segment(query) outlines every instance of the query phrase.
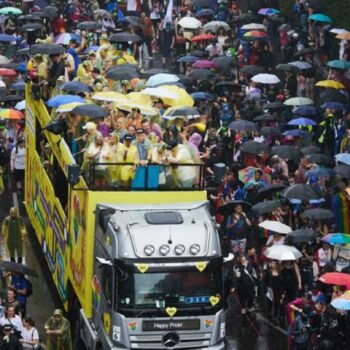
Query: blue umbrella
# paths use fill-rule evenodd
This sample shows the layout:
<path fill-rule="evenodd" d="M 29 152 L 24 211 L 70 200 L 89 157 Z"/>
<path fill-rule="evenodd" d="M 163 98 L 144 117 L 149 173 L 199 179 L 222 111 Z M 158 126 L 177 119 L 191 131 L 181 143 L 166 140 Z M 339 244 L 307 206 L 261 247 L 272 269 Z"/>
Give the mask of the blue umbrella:
<path fill-rule="evenodd" d="M 328 177 L 334 175 L 334 170 L 330 168 L 323 168 L 319 167 L 321 168 L 314 169 L 307 172 L 306 173 L 307 177 L 313 177 L 311 176 L 318 177 Z"/>
<path fill-rule="evenodd" d="M 3 42 L 12 42 L 16 41 L 16 37 L 15 37 L 12 35 L 4 34 L 0 34 L 0 41 Z"/>
<path fill-rule="evenodd" d="M 10 88 L 13 90 L 18 91 L 24 91 L 25 89 L 25 83 L 24 81 L 20 81 L 18 82 L 17 82 L 13 84 L 12 84 Z"/>
<path fill-rule="evenodd" d="M 339 111 L 346 111 L 347 109 L 346 105 L 342 103 L 338 102 L 327 102 L 321 105 L 322 110 L 323 109 L 333 109 Z"/>
<path fill-rule="evenodd" d="M 300 106 L 302 107 L 298 107 L 294 112 L 296 115 L 301 116 L 317 116 L 319 113 L 316 107 L 312 106 Z"/>
<path fill-rule="evenodd" d="M 196 56 L 188 55 L 180 57 L 177 60 L 177 62 L 184 63 L 192 63 L 197 61 L 201 59 L 200 58 Z"/>
<path fill-rule="evenodd" d="M 88 53 L 91 51 L 96 52 L 100 47 L 101 46 L 93 45 L 95 46 L 91 46 L 85 49 L 84 52 L 85 53 L 87 54 Z"/>
<path fill-rule="evenodd" d="M 288 130 L 282 133 L 284 134 L 281 135 L 286 136 L 301 137 L 305 137 L 308 133 L 307 131 L 298 129 L 291 129 L 293 130 Z"/>
<path fill-rule="evenodd" d="M 295 119 L 294 119 L 289 122 L 288 121 L 288 125 L 308 126 L 309 125 L 316 125 L 318 124 L 314 121 L 310 119 L 306 118 L 297 118 Z"/>
<path fill-rule="evenodd" d="M 331 304 L 335 309 L 346 310 L 350 310 L 350 298 L 348 299 L 342 298 L 342 296 L 339 297 L 334 299 L 331 303 Z M 345 293 L 349 293 L 349 290 L 348 292 Z"/>
<path fill-rule="evenodd" d="M 171 83 L 176 82 L 180 80 L 176 75 L 165 73 L 160 73 L 150 77 L 147 81 L 146 86 L 149 87 L 153 87 L 160 84 L 167 83 Z"/>
<path fill-rule="evenodd" d="M 201 10 L 196 13 L 196 17 L 201 17 L 210 16 L 214 14 L 214 11 L 211 9 L 203 9 Z"/>
<path fill-rule="evenodd" d="M 73 82 L 68 82 L 63 84 L 61 87 L 62 90 L 69 92 L 71 92 L 69 91 L 77 93 L 80 92 L 91 92 L 91 88 L 87 85 L 78 81 L 71 81 Z"/>
<path fill-rule="evenodd" d="M 327 66 L 331 68 L 345 70 L 350 68 L 350 62 L 345 61 L 341 60 L 331 60 L 326 63 Z"/>
<path fill-rule="evenodd" d="M 26 72 L 27 68 L 27 66 L 26 62 L 23 62 L 19 64 L 15 69 L 16 71 L 21 72 Z"/>
<path fill-rule="evenodd" d="M 64 104 L 66 104 L 74 102 L 79 102 L 84 103 L 85 101 L 84 99 L 78 96 L 72 95 L 58 95 L 60 96 L 56 96 L 48 100 L 46 103 L 49 107 L 56 108 Z"/>
<path fill-rule="evenodd" d="M 336 155 L 335 158 L 336 161 L 339 162 L 349 165 L 350 165 L 350 154 L 348 153 L 340 153 Z"/>
<path fill-rule="evenodd" d="M 196 93 L 192 93 L 191 96 L 194 100 L 207 100 L 212 101 L 216 98 L 211 94 L 206 92 L 194 92 Z"/>
<path fill-rule="evenodd" d="M 325 23 L 331 23 L 332 21 L 330 17 L 324 14 L 320 13 L 315 13 L 317 14 L 313 14 L 307 18 L 309 19 L 307 20 L 312 20 Z"/>

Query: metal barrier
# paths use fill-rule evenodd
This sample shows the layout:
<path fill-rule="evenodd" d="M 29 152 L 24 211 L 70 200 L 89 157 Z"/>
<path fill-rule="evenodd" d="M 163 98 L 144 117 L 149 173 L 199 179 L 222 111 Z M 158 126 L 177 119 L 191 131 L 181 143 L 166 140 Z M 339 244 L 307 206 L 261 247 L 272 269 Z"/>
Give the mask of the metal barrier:
<path fill-rule="evenodd" d="M 149 163 L 144 165 L 131 163 L 97 163 L 91 162 L 88 167 L 88 171 L 83 174 L 90 190 L 117 191 L 197 191 L 205 189 L 204 180 L 204 164 L 167 164 Z"/>

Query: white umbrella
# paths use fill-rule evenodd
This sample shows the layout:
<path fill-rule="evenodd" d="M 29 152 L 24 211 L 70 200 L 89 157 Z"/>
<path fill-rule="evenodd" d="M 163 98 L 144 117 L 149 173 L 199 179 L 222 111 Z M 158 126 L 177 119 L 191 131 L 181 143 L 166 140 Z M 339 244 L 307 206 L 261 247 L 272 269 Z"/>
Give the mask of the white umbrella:
<path fill-rule="evenodd" d="M 149 87 L 140 92 L 143 94 L 146 94 L 152 96 L 160 97 L 165 98 L 175 99 L 179 99 L 179 95 L 175 92 L 170 90 L 168 90 L 162 87 L 158 87 L 152 88 L 153 87 Z"/>
<path fill-rule="evenodd" d="M 349 32 L 345 29 L 341 28 L 334 28 L 330 30 L 330 32 L 336 34 L 341 34 Z"/>
<path fill-rule="evenodd" d="M 301 70 L 305 70 L 313 68 L 313 65 L 305 61 L 297 61 L 288 63 L 289 64 L 296 67 Z"/>
<path fill-rule="evenodd" d="M 178 81 L 181 80 L 177 76 L 173 74 L 163 73 L 159 73 L 152 76 L 147 80 L 146 85 L 148 87 L 154 87 L 161 84 L 173 83 Z"/>
<path fill-rule="evenodd" d="M 283 261 L 292 260 L 296 260 L 303 256 L 302 255 L 302 254 L 299 250 L 292 246 L 282 245 L 275 245 L 267 249 L 264 253 L 266 257 L 274 260 Z"/>
<path fill-rule="evenodd" d="M 287 234 L 291 232 L 292 230 L 292 228 L 278 221 L 268 220 L 264 220 L 266 221 L 261 222 L 258 226 L 270 231 L 276 232 L 282 234 Z"/>
<path fill-rule="evenodd" d="M 203 28 L 204 32 L 211 31 L 214 33 L 216 33 L 217 32 L 219 28 L 223 28 L 227 31 L 231 29 L 229 25 L 225 22 L 221 21 L 211 21 L 204 25 Z"/>
<path fill-rule="evenodd" d="M 241 28 L 241 29 L 246 30 L 267 30 L 266 26 L 262 24 L 256 23 L 251 23 L 249 24 L 243 25 Z"/>
<path fill-rule="evenodd" d="M 313 100 L 309 99 L 310 98 L 300 97 L 296 97 L 288 99 L 284 102 L 285 105 L 292 106 L 300 106 L 311 105 L 313 104 Z"/>
<path fill-rule="evenodd" d="M 201 27 L 201 22 L 195 18 L 193 17 L 183 17 L 178 23 L 181 27 L 189 29 L 196 29 L 200 27 Z"/>
<path fill-rule="evenodd" d="M 25 110 L 26 106 L 25 105 L 25 100 L 23 100 L 19 102 L 15 105 L 15 109 L 20 110 Z"/>
<path fill-rule="evenodd" d="M 258 74 L 252 77 L 251 80 L 254 82 L 265 84 L 276 84 L 280 82 L 280 80 L 277 76 L 273 74 L 261 73 L 262 74 Z"/>

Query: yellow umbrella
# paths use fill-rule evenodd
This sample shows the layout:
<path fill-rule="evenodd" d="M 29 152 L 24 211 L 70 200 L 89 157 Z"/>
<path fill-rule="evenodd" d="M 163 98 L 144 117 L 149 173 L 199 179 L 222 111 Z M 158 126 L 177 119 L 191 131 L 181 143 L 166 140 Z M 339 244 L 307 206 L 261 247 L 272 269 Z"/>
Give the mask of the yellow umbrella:
<path fill-rule="evenodd" d="M 148 95 L 143 94 L 140 92 L 131 92 L 126 95 L 125 95 L 129 101 L 134 102 L 132 103 L 140 104 L 145 105 L 143 104 L 150 105 L 151 105 L 152 102 L 150 96 Z"/>
<path fill-rule="evenodd" d="M 192 97 L 186 92 L 186 90 L 175 85 L 164 85 L 160 88 L 165 89 L 176 93 L 179 97 L 178 99 L 163 98 L 164 103 L 168 105 L 173 107 L 177 106 L 192 106 L 194 105 L 194 101 Z"/>
<path fill-rule="evenodd" d="M 315 86 L 320 87 L 330 88 L 339 89 L 344 89 L 345 87 L 342 83 L 334 80 L 324 80 L 316 83 Z"/>
<path fill-rule="evenodd" d="M 100 101 L 111 102 L 122 103 L 127 102 L 127 100 L 126 96 L 118 92 L 112 91 L 101 91 L 103 92 L 98 92 L 93 95 L 92 98 L 94 100 Z"/>
<path fill-rule="evenodd" d="M 344 33 L 339 33 L 336 37 L 337 39 L 346 40 L 350 40 L 350 32 L 342 32 Z"/>
<path fill-rule="evenodd" d="M 133 108 L 138 108 L 140 109 L 140 113 L 146 115 L 155 115 L 159 114 L 159 111 L 158 110 L 153 108 L 149 105 L 145 104 L 137 104 L 130 101 L 128 101 L 128 102 L 120 104 L 117 104 L 117 108 L 123 110 L 131 112 Z"/>
<path fill-rule="evenodd" d="M 56 109 L 56 112 L 59 113 L 69 112 L 73 110 L 76 106 L 87 104 L 85 103 L 78 102 L 74 102 L 72 103 L 64 104 L 60 106 Z"/>

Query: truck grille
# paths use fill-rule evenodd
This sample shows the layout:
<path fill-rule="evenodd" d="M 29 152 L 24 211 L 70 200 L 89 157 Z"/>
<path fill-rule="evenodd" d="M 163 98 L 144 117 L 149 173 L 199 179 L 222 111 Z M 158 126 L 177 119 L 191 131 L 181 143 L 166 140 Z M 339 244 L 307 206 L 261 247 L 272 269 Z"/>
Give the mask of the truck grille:
<path fill-rule="evenodd" d="M 179 334 L 180 338 L 180 342 L 175 346 L 170 349 L 190 349 L 207 347 L 209 346 L 211 334 L 209 333 L 185 333 Z M 163 334 L 150 334 L 144 335 L 134 335 L 130 336 L 131 349 L 169 349 L 169 348 L 162 344 Z"/>

